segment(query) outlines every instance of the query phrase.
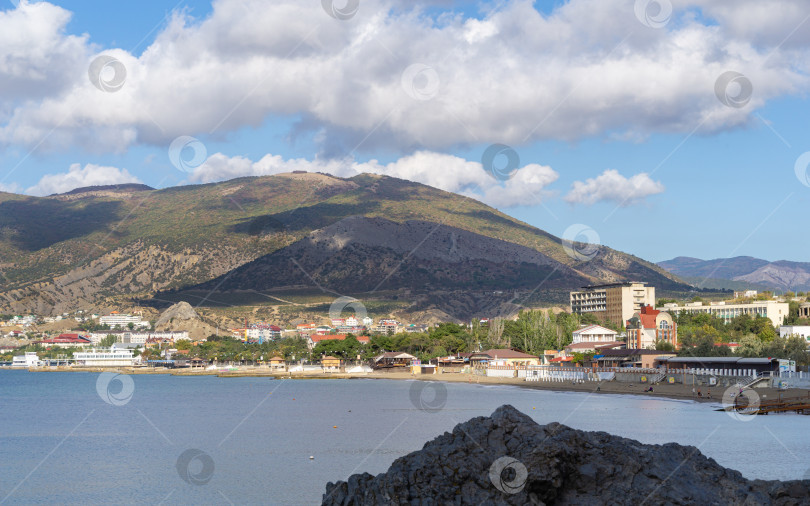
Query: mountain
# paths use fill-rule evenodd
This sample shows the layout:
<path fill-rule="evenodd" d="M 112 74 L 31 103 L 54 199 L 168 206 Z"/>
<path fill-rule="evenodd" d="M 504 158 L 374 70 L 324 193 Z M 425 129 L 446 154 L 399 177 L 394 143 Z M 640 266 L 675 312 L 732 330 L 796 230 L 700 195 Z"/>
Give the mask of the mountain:
<path fill-rule="evenodd" d="M 56 313 L 128 299 L 164 306 L 181 300 L 207 304 L 237 294 L 249 303 L 267 300 L 267 290 L 308 289 L 332 296 L 336 294 L 386 298 L 408 302 L 413 310 L 443 309 L 460 319 L 481 310 L 491 311 L 539 300 L 567 302 L 567 291 L 587 283 L 641 279 L 667 291 L 690 288 L 659 267 L 633 256 L 603 246 L 590 262 L 576 261 L 567 254 L 560 239 L 469 198 L 400 179 L 366 174 L 344 179 L 316 173 L 293 173 L 155 190 L 140 186 L 86 191 L 40 198 L 0 192 L 0 311 Z"/>
<path fill-rule="evenodd" d="M 783 261 L 770 262 L 765 260 L 744 256 L 731 258 L 707 260 L 688 257 L 680 257 L 658 263 L 659 266 L 674 274 L 699 286 L 718 285 L 718 281 L 724 280 L 740 283 L 737 289 L 750 286 L 755 288 L 788 291 L 805 291 L 810 290 L 810 263 Z M 731 286 L 724 286 L 728 288 L 736 288 Z"/>

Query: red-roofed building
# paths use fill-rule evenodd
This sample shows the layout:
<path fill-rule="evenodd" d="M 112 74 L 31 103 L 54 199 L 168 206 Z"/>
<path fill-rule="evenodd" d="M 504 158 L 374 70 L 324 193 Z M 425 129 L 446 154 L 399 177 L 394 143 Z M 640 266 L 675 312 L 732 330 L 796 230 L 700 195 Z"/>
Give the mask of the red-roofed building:
<path fill-rule="evenodd" d="M 64 334 L 60 334 L 58 337 L 40 340 L 34 343 L 47 347 L 56 347 L 65 348 L 79 346 L 83 346 L 92 344 L 90 339 L 79 334 L 75 333 L 68 333 Z"/>
<path fill-rule="evenodd" d="M 323 341 L 334 340 L 345 340 L 349 334 L 326 334 L 324 335 L 310 335 L 307 339 L 307 344 L 309 349 L 312 350 L 319 343 Z M 369 343 L 370 339 L 368 336 L 364 336 L 355 336 L 360 343 L 365 345 Z"/>
<path fill-rule="evenodd" d="M 627 349 L 654 349 L 657 341 L 661 341 L 668 342 L 676 348 L 678 347 L 677 332 L 677 327 L 672 317 L 669 313 L 657 310 L 648 305 L 642 307 L 640 311 L 635 313 L 633 317 L 627 321 L 626 327 L 627 331 Z"/>

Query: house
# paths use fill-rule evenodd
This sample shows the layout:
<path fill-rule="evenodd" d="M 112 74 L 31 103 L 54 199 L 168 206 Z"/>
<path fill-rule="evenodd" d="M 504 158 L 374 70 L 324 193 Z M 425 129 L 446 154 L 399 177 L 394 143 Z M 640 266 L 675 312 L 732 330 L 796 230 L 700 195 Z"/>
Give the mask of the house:
<path fill-rule="evenodd" d="M 386 352 L 374 358 L 375 368 L 407 367 L 408 367 L 413 363 L 411 362 L 417 358 L 410 354 L 402 352 Z"/>
<path fill-rule="evenodd" d="M 323 369 L 328 372 L 333 371 L 339 371 L 342 365 L 342 360 L 336 357 L 332 356 L 327 356 L 322 358 L 321 363 Z"/>
<path fill-rule="evenodd" d="M 650 306 L 643 306 L 640 311 L 635 313 L 633 317 L 628 320 L 626 325 L 627 333 L 627 348 L 630 349 L 654 348 L 657 341 L 663 341 L 672 344 L 676 349 L 678 346 L 677 335 L 677 327 L 672 317 L 669 313 L 657 310 Z"/>
<path fill-rule="evenodd" d="M 617 340 L 618 333 L 615 331 L 599 325 L 587 325 L 573 332 L 573 337 L 572 344 L 586 343 L 613 342 Z"/>
<path fill-rule="evenodd" d="M 539 365 L 540 361 L 539 357 L 531 355 L 521 352 L 509 349 L 492 349 L 481 352 L 473 353 L 469 360 L 473 366 L 479 365 L 484 366 L 488 365 L 501 366 L 535 365 Z"/>
<path fill-rule="evenodd" d="M 286 363 L 284 359 L 278 356 L 274 356 L 268 361 L 270 369 L 276 371 L 286 371 Z"/>
<path fill-rule="evenodd" d="M 67 348 L 79 346 L 83 346 L 92 344 L 90 339 L 76 333 L 68 333 L 66 334 L 61 334 L 54 338 L 50 338 L 37 341 L 33 344 L 38 344 L 45 347 L 50 347 Z"/>

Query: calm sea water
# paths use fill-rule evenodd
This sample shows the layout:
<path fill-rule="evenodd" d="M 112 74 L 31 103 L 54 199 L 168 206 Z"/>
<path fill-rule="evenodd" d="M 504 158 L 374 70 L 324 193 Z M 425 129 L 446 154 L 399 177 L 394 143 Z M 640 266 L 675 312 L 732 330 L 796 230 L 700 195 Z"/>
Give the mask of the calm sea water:
<path fill-rule="evenodd" d="M 381 473 L 398 457 L 421 448 L 425 442 L 474 416 L 487 415 L 502 404 L 510 403 L 541 423 L 556 421 L 584 430 L 600 430 L 650 443 L 676 442 L 699 447 L 705 454 L 751 478 L 798 479 L 810 469 L 810 417 L 791 415 L 760 417 L 740 422 L 706 404 L 642 397 L 535 391 L 515 387 L 445 384 L 446 390 L 427 387 L 415 398 L 414 382 L 381 380 L 273 380 L 256 378 L 176 377 L 164 375 L 141 375 L 115 379 L 91 373 L 36 373 L 0 370 L 0 502 L 7 504 L 130 504 L 134 503 L 259 504 L 319 504 L 326 482 L 344 479 L 355 472 Z"/>

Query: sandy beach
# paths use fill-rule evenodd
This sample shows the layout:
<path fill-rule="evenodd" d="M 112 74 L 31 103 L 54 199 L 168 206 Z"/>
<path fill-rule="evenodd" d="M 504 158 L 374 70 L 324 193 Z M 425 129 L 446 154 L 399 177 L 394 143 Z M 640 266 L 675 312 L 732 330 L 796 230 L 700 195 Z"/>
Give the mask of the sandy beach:
<path fill-rule="evenodd" d="M 179 376 L 216 376 L 224 378 L 255 377 L 266 377 L 270 379 L 355 379 L 435 381 L 491 385 L 507 385 L 537 390 L 585 392 L 591 394 L 608 395 L 612 394 L 635 395 L 707 402 L 721 403 L 726 388 L 720 386 L 713 388 L 698 386 L 687 385 L 662 383 L 653 385 L 653 392 L 645 391 L 650 385 L 646 384 L 611 381 L 581 383 L 540 381 L 528 382 L 521 378 L 490 377 L 457 373 L 448 373 L 428 375 L 412 374 L 405 372 L 367 373 L 328 373 L 308 372 L 304 373 L 274 372 L 262 367 L 243 367 L 237 370 L 125 368 L 104 369 L 99 368 L 59 367 L 30 369 L 37 372 L 97 372 L 114 371 L 124 374 L 138 375 L 145 374 L 167 374 Z M 755 392 L 759 395 L 761 401 L 810 398 L 810 390 L 796 389 L 755 388 Z M 702 397 L 697 396 L 698 388 L 702 392 Z"/>

